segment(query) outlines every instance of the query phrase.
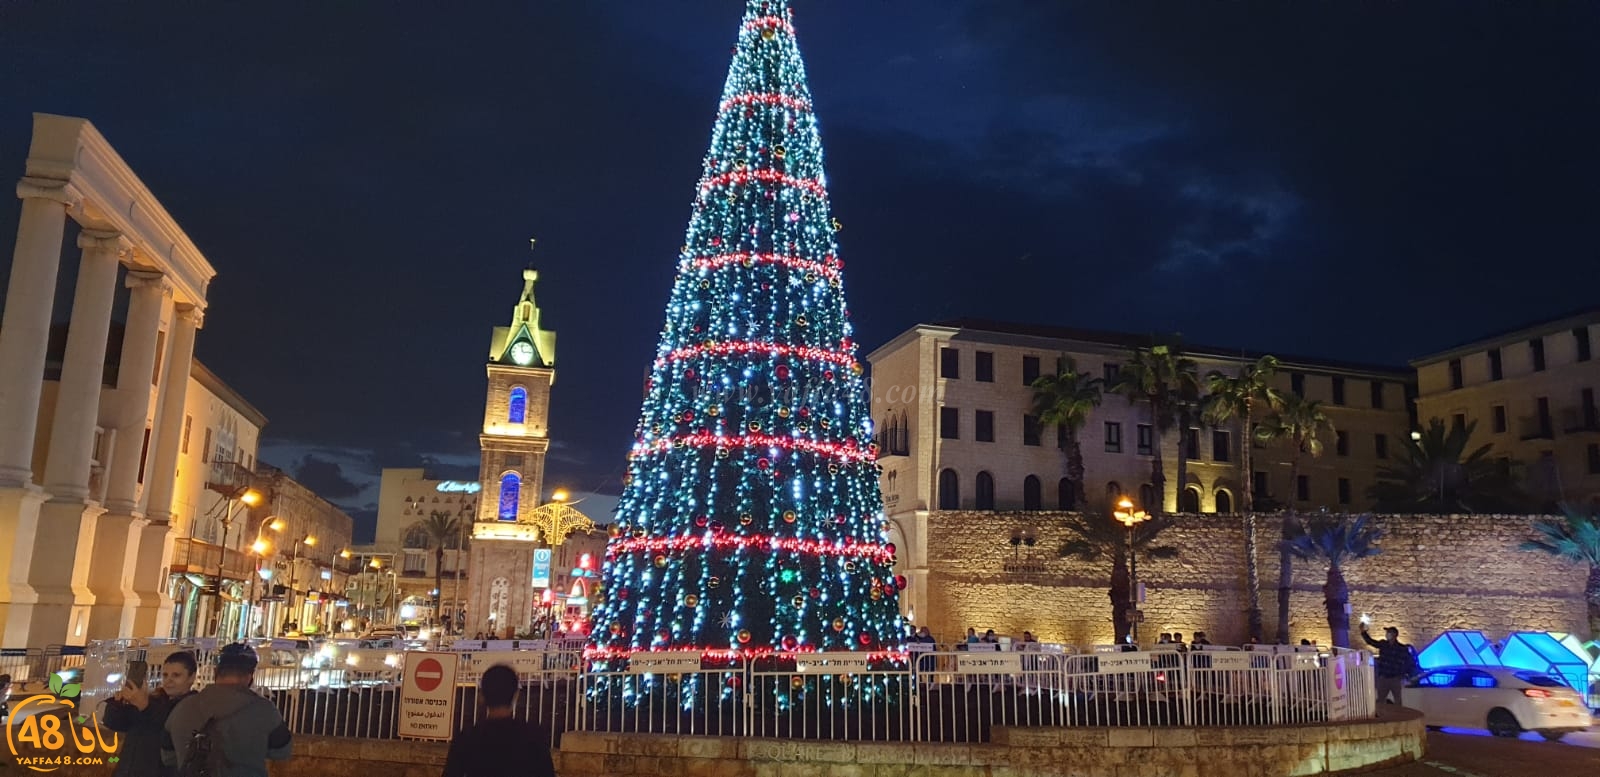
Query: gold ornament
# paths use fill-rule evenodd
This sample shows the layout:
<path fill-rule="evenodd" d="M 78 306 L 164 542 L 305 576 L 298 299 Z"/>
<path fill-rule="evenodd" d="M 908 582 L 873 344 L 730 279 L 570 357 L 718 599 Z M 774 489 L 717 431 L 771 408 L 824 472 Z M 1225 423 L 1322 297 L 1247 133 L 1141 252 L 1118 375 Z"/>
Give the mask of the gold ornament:
<path fill-rule="evenodd" d="M 773 40 L 776 36 L 776 30 L 770 27 L 762 29 L 761 36 L 764 40 Z"/>
<path fill-rule="evenodd" d="M 694 594 L 687 594 L 684 599 L 684 604 L 689 607 L 696 607 L 699 602 L 699 597 Z"/>
<path fill-rule="evenodd" d="M 774 157 L 778 159 L 784 159 L 786 155 L 786 148 L 781 145 L 774 146 L 773 153 Z"/>
<path fill-rule="evenodd" d="M 792 598 L 791 603 L 794 607 L 799 608 L 804 607 L 804 597 L 797 595 Z"/>
<path fill-rule="evenodd" d="M 842 632 L 845 628 L 845 621 L 841 618 L 835 618 L 832 622 L 832 628 L 837 632 Z"/>
<path fill-rule="evenodd" d="M 791 412 L 788 407 L 778 407 L 777 414 L 782 418 L 788 418 Z"/>
<path fill-rule="evenodd" d="M 795 323 L 797 326 L 804 327 L 808 325 L 808 319 L 804 314 L 800 314 L 795 317 Z"/>
<path fill-rule="evenodd" d="M 794 523 L 797 519 L 797 515 L 795 511 L 791 510 L 783 511 L 782 518 L 786 523 Z"/>
<path fill-rule="evenodd" d="M 749 643 L 752 637 L 751 632 L 742 628 L 737 634 L 737 638 L 740 643 Z"/>
<path fill-rule="evenodd" d="M 664 568 L 668 562 L 668 558 L 664 555 L 657 555 L 654 559 L 655 566 L 659 568 Z"/>
<path fill-rule="evenodd" d="M 739 518 L 741 525 L 749 526 L 753 521 L 753 515 L 750 513 L 742 513 Z"/>

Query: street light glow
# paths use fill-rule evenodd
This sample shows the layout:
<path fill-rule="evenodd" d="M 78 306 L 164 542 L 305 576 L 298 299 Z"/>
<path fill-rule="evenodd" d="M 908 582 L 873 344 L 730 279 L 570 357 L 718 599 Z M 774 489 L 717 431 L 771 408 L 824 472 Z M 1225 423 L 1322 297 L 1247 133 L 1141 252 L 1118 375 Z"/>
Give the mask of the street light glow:
<path fill-rule="evenodd" d="M 556 502 L 565 502 L 569 497 L 569 493 L 564 489 L 557 489 L 552 494 L 552 500 Z"/>
<path fill-rule="evenodd" d="M 281 532 L 285 526 L 284 522 L 278 518 L 273 518 L 268 525 L 271 530 L 277 532 Z"/>
<path fill-rule="evenodd" d="M 252 551 L 259 555 L 264 555 L 268 547 L 267 543 L 262 540 L 256 540 L 252 546 Z"/>
<path fill-rule="evenodd" d="M 247 489 L 240 495 L 239 500 L 245 504 L 252 507 L 256 506 L 261 503 L 262 497 L 261 493 L 253 489 Z"/>
<path fill-rule="evenodd" d="M 308 535 L 303 541 L 306 545 L 310 546 L 314 546 L 316 543 L 316 537 Z"/>

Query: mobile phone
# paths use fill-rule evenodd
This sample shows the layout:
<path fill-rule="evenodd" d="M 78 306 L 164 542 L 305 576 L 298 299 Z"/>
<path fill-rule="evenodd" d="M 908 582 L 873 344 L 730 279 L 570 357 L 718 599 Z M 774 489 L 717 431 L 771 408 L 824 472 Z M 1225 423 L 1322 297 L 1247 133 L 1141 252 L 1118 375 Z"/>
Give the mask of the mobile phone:
<path fill-rule="evenodd" d="M 137 687 L 143 688 L 146 684 L 148 676 L 148 666 L 147 661 L 140 659 L 136 659 L 128 661 L 127 670 L 124 676 L 127 680 Z"/>

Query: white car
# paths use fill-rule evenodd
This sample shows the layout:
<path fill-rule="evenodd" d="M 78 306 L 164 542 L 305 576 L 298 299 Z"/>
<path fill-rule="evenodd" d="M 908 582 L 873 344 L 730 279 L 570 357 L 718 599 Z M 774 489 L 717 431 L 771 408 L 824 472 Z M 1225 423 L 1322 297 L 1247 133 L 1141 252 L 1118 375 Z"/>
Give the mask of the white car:
<path fill-rule="evenodd" d="M 1404 690 L 1405 706 L 1420 709 L 1429 727 L 1447 726 L 1488 730 L 1497 737 L 1515 737 L 1523 731 L 1535 731 L 1553 742 L 1568 733 L 1588 729 L 1594 722 L 1581 696 L 1562 682 L 1541 672 L 1501 667 L 1450 666 L 1426 670 Z"/>

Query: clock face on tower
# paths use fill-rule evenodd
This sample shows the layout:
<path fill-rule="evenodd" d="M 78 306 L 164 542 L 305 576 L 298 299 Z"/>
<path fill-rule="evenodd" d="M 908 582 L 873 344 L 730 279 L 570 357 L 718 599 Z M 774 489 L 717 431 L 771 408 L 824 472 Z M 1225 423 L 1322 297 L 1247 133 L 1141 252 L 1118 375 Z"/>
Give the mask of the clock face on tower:
<path fill-rule="evenodd" d="M 519 340 L 511 346 L 510 353 L 511 358 L 517 365 L 524 366 L 528 366 L 532 363 L 534 356 L 534 350 L 532 344 L 525 340 Z"/>

